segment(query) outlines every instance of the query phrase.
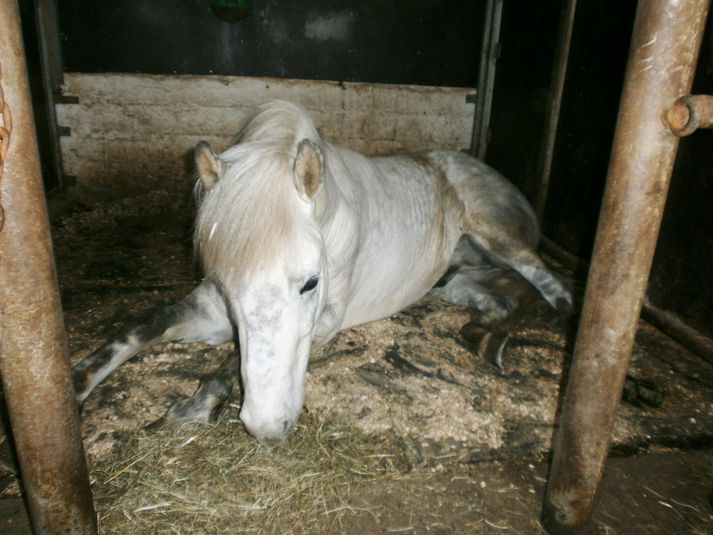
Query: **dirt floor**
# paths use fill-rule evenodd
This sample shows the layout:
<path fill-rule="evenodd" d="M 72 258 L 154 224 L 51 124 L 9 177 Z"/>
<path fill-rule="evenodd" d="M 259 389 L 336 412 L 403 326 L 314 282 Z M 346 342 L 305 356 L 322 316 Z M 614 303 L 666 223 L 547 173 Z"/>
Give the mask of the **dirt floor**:
<path fill-rule="evenodd" d="M 355 514 L 347 518 L 340 529 L 340 533 L 512 533 L 531 534 L 544 533 L 538 518 L 543 500 L 547 473 L 547 462 L 521 460 L 509 462 L 488 462 L 462 466 L 453 466 L 428 478 L 417 488 L 406 488 L 400 482 L 376 489 L 368 485 L 356 490 L 353 500 Z M 591 525 L 577 530 L 583 534 L 638 534 L 713 533 L 713 512 L 709 500 L 713 485 L 713 451 L 682 452 L 664 452 L 635 457 L 610 459 L 601 487 Z"/>
<path fill-rule="evenodd" d="M 398 315 L 340 333 L 328 346 L 312 355 L 307 381 L 306 412 L 317 421 L 345 421 L 358 435 L 387 437 L 411 469 L 398 477 L 356 480 L 342 499 L 338 516 L 332 510 L 321 527 L 304 531 L 293 525 L 291 532 L 363 533 L 542 533 L 539 518 L 561 386 L 570 354 L 571 336 L 545 304 L 535 301 L 511 328 L 501 368 L 477 355 L 479 341 L 466 328 L 471 312 L 428 297 Z M 592 525 L 581 533 L 713 533 L 713 375 L 711 366 L 650 326 L 642 322 L 614 434 L 613 457 L 609 460 Z M 201 277 L 192 258 L 190 238 L 190 201 L 161 191 L 104 205 L 72 201 L 70 210 L 54 223 L 55 251 L 73 363 L 90 353 L 111 336 L 125 320 L 156 305 L 173 302 L 189 292 Z M 232 346 L 166 344 L 134 359 L 108 378 L 89 399 L 81 417 L 89 464 L 99 466 L 126 436 L 160 418 L 172 403 L 192 393 L 200 376 L 214 369 Z M 22 509 L 18 505 L 19 490 L 9 455 L 0 478 L 0 533 L 23 533 Z M 104 525 L 103 532 L 132 533 Z M 164 531 L 180 533 L 201 532 L 185 528 Z"/>
<path fill-rule="evenodd" d="M 369 534 L 396 533 L 416 534 L 421 533 L 486 533 L 545 534 L 539 520 L 546 482 L 547 462 L 533 460 L 456 465 L 406 480 L 394 480 L 387 484 L 366 482 L 352 488 L 347 513 L 337 525 L 313 533 Z M 661 451 L 638 456 L 610 458 L 600 488 L 591 524 L 577 531 L 584 535 L 713 534 L 713 450 Z M 16 497 L 0 498 L 0 534 L 31 534 L 22 500 Z M 187 529 L 176 532 L 192 533 Z M 101 524 L 102 532 L 109 532 Z"/>
<path fill-rule="evenodd" d="M 501 369 L 477 354 L 478 341 L 461 333 L 471 318 L 469 311 L 428 297 L 392 317 L 344 331 L 311 357 L 306 386 L 306 409 L 326 417 L 349 421 L 366 434 L 391 432 L 401 438 L 414 464 L 505 459 L 545 453 L 549 450 L 564 368 L 568 365 L 570 340 L 557 317 L 542 300 L 531 304 L 510 327 L 512 336 L 505 349 Z M 91 353 L 115 333 L 124 322 L 160 304 L 172 303 L 187 294 L 201 278 L 192 256 L 190 228 L 190 201 L 159 191 L 141 197 L 91 206 L 77 205 L 55 225 L 55 247 L 71 354 L 75 361 Z M 615 425 L 614 440 L 616 447 L 631 450 L 658 445 L 687 445 L 713 434 L 713 381 L 709 365 L 642 321 L 623 400 Z M 166 344 L 147 352 L 123 366 L 97 389 L 84 406 L 83 423 L 89 454 L 98 455 L 112 447 L 114 434 L 141 427 L 161 417 L 172 403 L 193 392 L 200 377 L 214 369 L 231 350 L 232 343 L 216 348 L 203 345 Z"/>

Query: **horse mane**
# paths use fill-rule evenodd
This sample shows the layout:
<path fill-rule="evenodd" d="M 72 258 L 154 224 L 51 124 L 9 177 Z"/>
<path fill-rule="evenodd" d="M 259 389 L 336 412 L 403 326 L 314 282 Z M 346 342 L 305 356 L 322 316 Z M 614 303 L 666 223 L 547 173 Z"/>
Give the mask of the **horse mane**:
<path fill-rule="evenodd" d="M 270 101 L 259 108 L 242 129 L 238 137 L 238 143 L 218 156 L 227 169 L 216 185 L 204 192 L 201 179 L 197 181 L 196 192 L 198 209 L 193 240 L 207 276 L 227 283 L 276 262 L 278 253 L 284 258 L 295 258 L 300 244 L 317 231 L 316 225 L 300 211 L 300 203 L 294 183 L 293 168 L 298 143 L 306 138 L 321 144 L 317 130 L 306 111 L 295 104 L 283 101 Z"/>

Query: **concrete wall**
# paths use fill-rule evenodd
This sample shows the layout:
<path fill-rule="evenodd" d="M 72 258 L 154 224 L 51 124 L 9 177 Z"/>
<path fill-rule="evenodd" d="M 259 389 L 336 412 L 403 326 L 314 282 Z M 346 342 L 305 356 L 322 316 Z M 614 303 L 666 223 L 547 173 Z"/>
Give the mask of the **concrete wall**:
<path fill-rule="evenodd" d="M 470 143 L 475 105 L 466 102 L 466 96 L 475 92 L 473 88 L 458 88 L 333 82 L 269 78 L 66 73 L 62 100 L 78 102 L 57 104 L 58 123 L 70 134 L 60 138 L 65 174 L 76 177 L 77 184 L 86 189 L 113 195 L 129 194 L 158 187 L 181 187 L 190 171 L 190 152 L 201 139 L 210 142 L 218 152 L 228 148 L 248 115 L 263 101 L 276 98 L 297 101 L 309 111 L 324 138 L 370 155 L 435 148 L 467 149 Z"/>

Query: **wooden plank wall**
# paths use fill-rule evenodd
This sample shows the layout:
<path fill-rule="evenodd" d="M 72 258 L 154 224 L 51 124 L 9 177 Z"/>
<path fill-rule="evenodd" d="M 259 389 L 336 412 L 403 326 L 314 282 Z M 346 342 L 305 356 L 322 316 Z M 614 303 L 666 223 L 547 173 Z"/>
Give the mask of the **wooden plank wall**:
<path fill-rule="evenodd" d="M 217 76 L 106 74 L 66 73 L 63 89 L 63 97 L 76 97 L 78 102 L 57 104 L 58 123 L 70 133 L 60 139 L 65 174 L 76 177 L 77 183 L 84 188 L 113 195 L 186 185 L 191 171 L 190 156 L 192 148 L 201 140 L 209 141 L 217 152 L 231 145 L 244 120 L 260 103 L 268 99 L 285 99 L 297 102 L 309 111 L 324 138 L 370 155 L 435 148 L 467 149 L 470 143 L 475 105 L 466 103 L 466 96 L 475 92 L 473 88 L 456 88 Z"/>

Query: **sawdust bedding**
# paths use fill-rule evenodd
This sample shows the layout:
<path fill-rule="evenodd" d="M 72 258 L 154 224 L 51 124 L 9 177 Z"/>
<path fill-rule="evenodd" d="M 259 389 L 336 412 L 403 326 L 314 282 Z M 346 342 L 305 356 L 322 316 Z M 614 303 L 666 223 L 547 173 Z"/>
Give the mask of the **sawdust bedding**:
<path fill-rule="evenodd" d="M 460 334 L 471 318 L 469 311 L 428 297 L 390 318 L 346 330 L 312 356 L 307 376 L 305 409 L 312 418 L 345 421 L 367 435 L 389 435 L 400 444 L 412 462 L 437 464 L 459 461 L 516 458 L 550 450 L 562 378 L 571 351 L 559 319 L 541 301 L 530 305 L 506 346 L 502 370 L 478 355 L 473 343 Z M 93 205 L 79 203 L 53 226 L 56 256 L 72 358 L 75 363 L 110 337 L 124 321 L 156 305 L 181 299 L 200 279 L 190 247 L 190 208 L 184 199 L 159 190 L 138 198 Z M 697 358 L 647 325 L 642 324 L 630 374 L 633 385 L 616 421 L 614 442 L 623 447 L 634 447 L 704 435 L 713 427 L 713 381 Z M 220 346 L 165 344 L 134 358 L 109 377 L 88 399 L 82 417 L 82 427 L 89 454 L 98 458 L 107 454 L 123 433 L 143 427 L 162 416 L 171 404 L 194 391 L 200 376 L 211 371 L 231 349 L 231 344 Z"/>

